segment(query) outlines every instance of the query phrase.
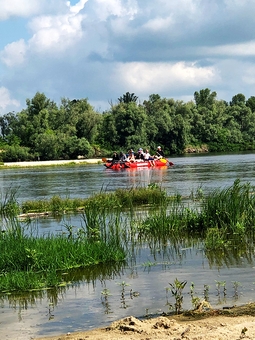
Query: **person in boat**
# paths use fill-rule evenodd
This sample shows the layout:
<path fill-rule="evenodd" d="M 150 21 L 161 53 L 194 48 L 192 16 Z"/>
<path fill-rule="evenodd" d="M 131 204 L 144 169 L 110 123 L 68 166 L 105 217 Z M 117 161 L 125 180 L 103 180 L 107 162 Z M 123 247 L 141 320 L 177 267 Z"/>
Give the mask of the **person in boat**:
<path fill-rule="evenodd" d="M 144 153 L 142 148 L 139 148 L 139 149 L 135 157 L 135 159 L 145 160 L 144 159 Z"/>
<path fill-rule="evenodd" d="M 156 156 L 158 159 L 166 157 L 165 156 L 165 155 L 161 147 L 162 146 L 159 146 L 157 147 Z"/>
<path fill-rule="evenodd" d="M 128 161 L 128 158 L 126 154 L 122 152 L 120 152 L 120 160 L 121 162 L 125 162 Z"/>
<path fill-rule="evenodd" d="M 120 160 L 118 153 L 115 151 L 113 154 L 111 163 L 112 165 Z"/>
<path fill-rule="evenodd" d="M 144 160 L 149 162 L 151 166 L 155 166 L 155 164 L 154 157 L 150 155 L 149 151 L 150 150 L 146 149 L 144 155 Z"/>
<path fill-rule="evenodd" d="M 133 161 L 131 162 L 135 161 L 135 157 L 134 152 L 131 148 L 128 153 L 128 161 Z"/>

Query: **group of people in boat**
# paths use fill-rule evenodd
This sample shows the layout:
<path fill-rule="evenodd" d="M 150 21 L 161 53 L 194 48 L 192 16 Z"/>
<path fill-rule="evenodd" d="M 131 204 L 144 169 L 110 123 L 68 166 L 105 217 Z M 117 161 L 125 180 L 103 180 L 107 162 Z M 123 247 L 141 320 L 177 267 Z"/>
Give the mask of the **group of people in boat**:
<path fill-rule="evenodd" d="M 138 160 L 142 160 L 150 162 L 150 165 L 153 166 L 155 165 L 155 160 L 158 159 L 165 157 L 164 153 L 161 147 L 159 146 L 158 145 L 155 155 L 150 155 L 149 150 L 147 149 L 146 148 L 144 152 L 142 148 L 139 148 L 137 152 L 136 153 L 131 149 L 129 150 L 127 154 L 120 152 L 120 154 L 116 153 L 115 151 L 112 157 L 112 164 L 119 161 L 124 162 L 132 162 Z"/>

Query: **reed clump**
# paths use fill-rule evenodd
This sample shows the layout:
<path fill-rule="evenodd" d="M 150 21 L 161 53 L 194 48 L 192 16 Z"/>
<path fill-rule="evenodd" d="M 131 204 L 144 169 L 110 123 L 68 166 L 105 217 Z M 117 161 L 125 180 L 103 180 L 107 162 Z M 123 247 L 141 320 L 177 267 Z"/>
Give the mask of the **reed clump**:
<path fill-rule="evenodd" d="M 159 204 L 167 199 L 166 191 L 156 185 L 155 186 L 130 188 L 128 189 L 118 189 L 114 192 L 110 193 L 102 192 L 95 194 L 91 197 L 82 199 L 76 198 L 72 199 L 68 197 L 62 198 L 57 195 L 48 200 L 45 199 L 36 201 L 26 201 L 21 204 L 21 209 L 22 213 L 37 212 L 37 213 L 44 212 L 61 213 L 71 211 L 83 210 L 92 205 L 101 209 L 103 207 L 108 209 L 112 209 L 121 207 L 125 208 L 129 208 L 135 205 L 154 204 Z"/>
<path fill-rule="evenodd" d="M 204 240 L 205 248 L 207 251 L 239 246 L 246 244 L 248 237 L 253 238 L 255 227 L 255 198 L 254 191 L 249 183 L 241 184 L 240 180 L 236 180 L 233 185 L 227 188 L 215 190 L 207 195 L 203 195 L 198 206 L 193 206 L 192 210 L 177 199 L 168 201 L 168 204 L 161 204 L 158 210 L 153 210 L 142 220 L 138 224 L 137 230 L 140 239 L 162 238 L 165 240 L 188 235 L 193 237 L 198 235 Z"/>
<path fill-rule="evenodd" d="M 67 271 L 76 268 L 83 268 L 96 265 L 124 261 L 126 256 L 124 250 L 117 241 L 110 237 L 103 241 L 100 236 L 95 240 L 88 238 L 85 233 L 69 237 L 62 235 L 50 235 L 42 237 L 35 237 L 26 235 L 23 228 L 18 220 L 13 218 L 8 229 L 0 234 L 0 247 L 1 251 L 0 264 L 0 291 L 20 291 L 34 289 L 39 289 L 67 284 L 65 278 L 62 274 Z"/>

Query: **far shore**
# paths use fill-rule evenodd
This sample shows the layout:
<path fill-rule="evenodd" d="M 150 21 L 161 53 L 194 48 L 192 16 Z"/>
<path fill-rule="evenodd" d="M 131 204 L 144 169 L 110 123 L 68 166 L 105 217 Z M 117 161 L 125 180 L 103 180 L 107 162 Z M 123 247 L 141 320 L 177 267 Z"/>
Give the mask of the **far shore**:
<path fill-rule="evenodd" d="M 75 163 L 76 164 L 95 164 L 102 163 L 102 159 L 94 158 L 96 159 L 84 159 L 64 160 L 58 160 L 40 161 L 36 161 L 16 162 L 7 162 L 2 166 L 13 167 L 17 167 L 21 166 L 22 167 L 39 166 L 43 166 L 60 165 L 66 165 Z"/>

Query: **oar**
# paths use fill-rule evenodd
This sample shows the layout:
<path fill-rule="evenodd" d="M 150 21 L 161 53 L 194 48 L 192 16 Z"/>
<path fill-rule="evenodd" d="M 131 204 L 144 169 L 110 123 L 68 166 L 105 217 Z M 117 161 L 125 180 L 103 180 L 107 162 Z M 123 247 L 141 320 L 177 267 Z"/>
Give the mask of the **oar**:
<path fill-rule="evenodd" d="M 168 160 L 167 160 L 169 164 L 169 166 L 173 166 L 174 164 L 174 163 Z"/>

